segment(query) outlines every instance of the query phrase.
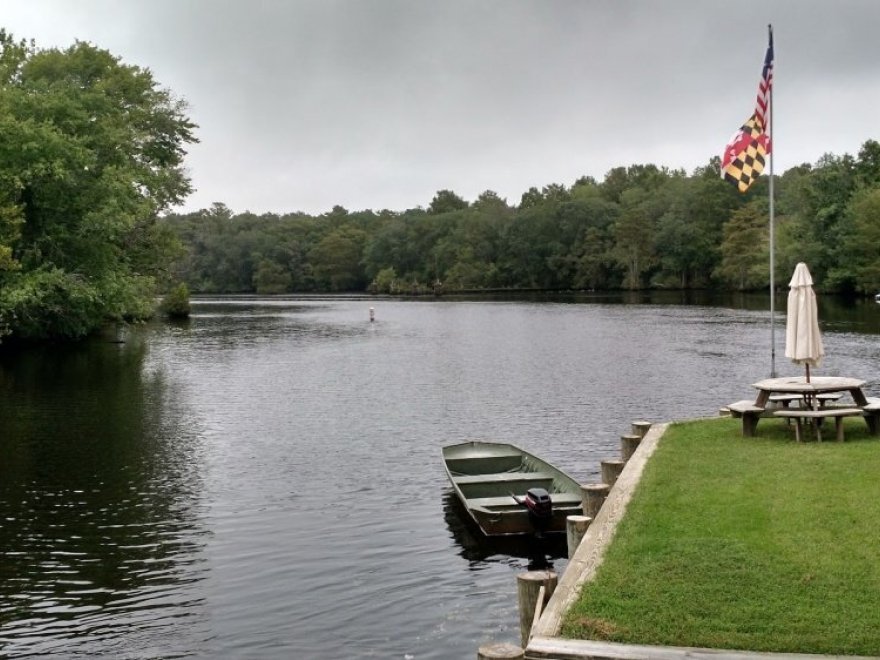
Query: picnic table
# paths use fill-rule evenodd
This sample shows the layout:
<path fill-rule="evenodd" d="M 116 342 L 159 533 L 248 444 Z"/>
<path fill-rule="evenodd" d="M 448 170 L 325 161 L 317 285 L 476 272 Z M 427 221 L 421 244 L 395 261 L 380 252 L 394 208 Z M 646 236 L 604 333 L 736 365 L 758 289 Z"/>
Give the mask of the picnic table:
<path fill-rule="evenodd" d="M 880 400 L 869 400 L 863 390 L 866 381 L 844 377 L 812 377 L 808 383 L 804 376 L 765 379 L 752 384 L 759 391 L 754 401 L 744 400 L 730 404 L 728 408 L 733 416 L 743 418 L 743 435 L 749 437 L 755 435 L 757 424 L 762 417 L 778 417 L 795 420 L 796 440 L 801 441 L 801 424 L 808 419 L 815 429 L 817 439 L 821 441 L 821 421 L 832 417 L 835 421 L 837 439 L 843 441 L 843 417 L 863 416 L 871 433 L 877 435 L 880 430 Z M 824 405 L 828 400 L 848 392 L 853 402 L 842 406 Z M 800 398 L 801 406 L 790 409 L 787 404 L 792 401 L 792 397 Z M 773 406 L 773 402 L 784 402 L 783 406 Z"/>
<path fill-rule="evenodd" d="M 803 396 L 807 399 L 820 394 L 843 392 L 849 392 L 856 406 L 864 406 L 869 403 L 862 389 L 866 383 L 859 379 L 843 377 L 812 377 L 808 383 L 805 376 L 764 379 L 752 385 L 759 391 L 754 405 L 762 408 L 766 407 L 769 397 L 774 394 L 797 394 Z"/>

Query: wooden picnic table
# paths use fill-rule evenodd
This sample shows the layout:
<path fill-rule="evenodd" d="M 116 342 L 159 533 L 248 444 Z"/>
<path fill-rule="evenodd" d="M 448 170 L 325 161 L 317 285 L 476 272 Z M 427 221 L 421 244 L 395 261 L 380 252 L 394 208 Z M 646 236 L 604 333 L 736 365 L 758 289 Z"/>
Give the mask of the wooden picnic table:
<path fill-rule="evenodd" d="M 759 391 L 754 406 L 765 408 L 771 394 L 798 394 L 808 398 L 824 393 L 843 392 L 849 392 L 856 406 L 863 407 L 869 403 L 862 389 L 866 383 L 859 379 L 843 377 L 812 377 L 808 383 L 803 375 L 798 377 L 787 377 L 764 379 L 752 385 Z"/>
<path fill-rule="evenodd" d="M 804 376 L 765 379 L 753 384 L 759 393 L 754 401 L 744 400 L 729 404 L 728 409 L 733 416 L 743 418 L 743 435 L 747 437 L 755 435 L 757 424 L 762 417 L 780 417 L 797 420 L 798 426 L 803 418 L 812 421 L 818 438 L 822 438 L 819 426 L 824 418 L 834 418 L 837 426 L 837 438 L 843 440 L 842 417 L 863 415 L 872 435 L 880 434 L 880 400 L 867 398 L 862 389 L 866 383 L 859 379 L 843 377 L 812 377 L 808 383 Z M 851 406 L 820 407 L 823 398 L 830 398 L 843 393 L 849 393 L 853 401 Z M 803 405 L 799 410 L 787 408 L 789 396 L 803 398 Z M 783 403 L 781 408 L 767 404 L 773 402 Z M 800 427 L 796 436 L 800 437 Z"/>

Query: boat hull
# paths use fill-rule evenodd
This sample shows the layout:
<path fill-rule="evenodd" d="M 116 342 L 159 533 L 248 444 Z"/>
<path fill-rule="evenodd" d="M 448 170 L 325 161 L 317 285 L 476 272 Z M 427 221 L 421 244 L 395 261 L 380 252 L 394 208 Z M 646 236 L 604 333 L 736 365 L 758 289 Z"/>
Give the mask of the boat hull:
<path fill-rule="evenodd" d="M 444 463 L 449 480 L 458 498 L 473 521 L 488 536 L 528 534 L 538 531 L 553 532 L 565 532 L 566 518 L 571 515 L 581 515 L 581 489 L 577 481 L 551 464 L 510 444 L 473 441 L 443 448 Z M 537 531 L 526 508 L 515 500 L 514 496 L 523 497 L 529 488 L 543 488 L 549 493 L 553 506 L 552 518 Z"/>

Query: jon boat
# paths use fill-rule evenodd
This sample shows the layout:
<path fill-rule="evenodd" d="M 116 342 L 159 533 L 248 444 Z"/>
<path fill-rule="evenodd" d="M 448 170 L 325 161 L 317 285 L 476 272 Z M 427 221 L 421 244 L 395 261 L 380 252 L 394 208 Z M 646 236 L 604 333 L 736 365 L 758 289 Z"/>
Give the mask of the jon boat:
<path fill-rule="evenodd" d="M 474 441 L 444 447 L 442 451 L 445 468 L 452 487 L 469 515 L 485 534 L 490 536 L 565 531 L 567 515 L 581 515 L 581 487 L 575 479 L 543 460 L 511 444 Z M 540 502 L 547 494 L 550 502 Z"/>

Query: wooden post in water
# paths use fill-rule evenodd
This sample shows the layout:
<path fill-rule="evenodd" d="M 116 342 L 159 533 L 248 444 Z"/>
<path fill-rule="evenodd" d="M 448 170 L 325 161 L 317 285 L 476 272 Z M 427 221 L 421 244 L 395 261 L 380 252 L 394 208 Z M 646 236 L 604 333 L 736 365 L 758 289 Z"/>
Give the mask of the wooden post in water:
<path fill-rule="evenodd" d="M 625 461 L 618 459 L 601 460 L 601 469 L 602 481 L 612 487 L 614 486 L 625 465 Z"/>
<path fill-rule="evenodd" d="M 583 515 L 595 518 L 601 508 L 610 490 L 610 486 L 605 483 L 600 483 L 596 484 L 581 485 Z"/>
<path fill-rule="evenodd" d="M 522 648 L 513 644 L 504 642 L 500 643 L 492 643 L 480 647 L 477 656 L 478 660 L 522 660 L 524 657 L 524 652 Z"/>
<path fill-rule="evenodd" d="M 632 433 L 638 435 L 643 438 L 647 433 L 651 426 L 651 422 L 645 421 L 632 421 Z"/>
<path fill-rule="evenodd" d="M 587 516 L 569 515 L 566 520 L 566 529 L 568 558 L 571 559 L 584 536 L 592 521 L 591 517 Z"/>
<path fill-rule="evenodd" d="M 525 648 L 528 644 L 533 623 L 536 617 L 536 613 L 543 609 L 544 604 L 551 596 L 557 585 L 557 574 L 552 571 L 530 571 L 517 575 L 517 586 L 522 648 Z M 539 594 L 543 594 L 539 602 Z"/>
<path fill-rule="evenodd" d="M 621 435 L 621 454 L 622 458 L 626 463 L 632 457 L 639 445 L 642 439 L 641 435 L 630 434 L 630 435 Z"/>

